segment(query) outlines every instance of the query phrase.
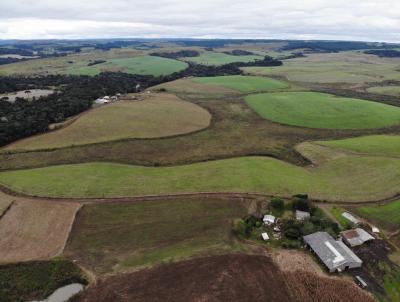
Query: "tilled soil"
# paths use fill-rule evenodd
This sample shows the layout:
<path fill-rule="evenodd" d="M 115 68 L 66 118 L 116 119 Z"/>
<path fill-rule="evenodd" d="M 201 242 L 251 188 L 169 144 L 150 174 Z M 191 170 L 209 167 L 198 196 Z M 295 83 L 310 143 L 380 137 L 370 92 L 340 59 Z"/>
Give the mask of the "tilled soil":
<path fill-rule="evenodd" d="M 321 277 L 308 272 L 282 272 L 269 257 L 258 255 L 231 254 L 190 260 L 172 264 L 166 264 L 149 269 L 125 274 L 117 275 L 101 279 L 82 294 L 72 301 L 77 302 L 92 302 L 111 301 L 115 302 L 136 301 L 264 301 L 279 302 L 293 301 L 298 302 L 317 301 L 324 302 L 347 301 L 350 296 L 353 302 L 367 302 L 374 301 L 368 294 L 360 290 L 353 284 L 347 281 Z"/>

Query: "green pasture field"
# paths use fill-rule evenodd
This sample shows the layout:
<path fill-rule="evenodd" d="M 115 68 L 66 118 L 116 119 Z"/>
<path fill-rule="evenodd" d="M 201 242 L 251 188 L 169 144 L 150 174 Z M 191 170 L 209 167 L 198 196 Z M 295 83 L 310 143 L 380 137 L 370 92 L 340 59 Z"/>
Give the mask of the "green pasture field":
<path fill-rule="evenodd" d="M 94 75 L 104 71 L 119 71 L 132 74 L 149 75 L 157 76 L 166 75 L 183 70 L 188 66 L 188 64 L 177 60 L 153 56 L 136 56 L 138 57 L 126 58 L 120 58 L 112 59 L 104 63 L 91 66 L 82 66 L 76 65 L 68 68 L 66 73 L 70 74 L 87 75 Z"/>
<path fill-rule="evenodd" d="M 384 58 L 355 52 L 339 52 L 341 53 L 317 54 L 310 54 L 305 57 L 286 60 L 282 66 L 276 67 L 247 67 L 241 68 L 247 73 L 255 75 L 271 75 L 284 77 L 293 82 L 318 83 L 348 83 L 352 84 L 357 83 L 380 82 L 386 80 L 400 80 L 399 61 L 395 59 Z"/>
<path fill-rule="evenodd" d="M 89 205 L 83 207 L 74 225 L 65 253 L 67 257 L 75 259 L 97 273 L 102 273 L 121 270 L 130 267 L 150 266 L 162 262 L 168 262 L 199 255 L 206 255 L 230 251 L 237 251 L 242 248 L 235 242 L 231 233 L 232 221 L 236 218 L 241 218 L 247 214 L 247 208 L 241 202 L 228 200 L 206 199 L 183 199 L 179 200 L 154 201 L 138 203 L 121 203 Z"/>
<path fill-rule="evenodd" d="M 264 118 L 283 124 L 312 128 L 335 129 L 355 129 L 380 128 L 400 124 L 400 108 L 375 102 L 346 98 L 337 97 L 327 94 L 312 92 L 281 92 L 279 93 L 273 93 L 252 95 L 246 97 L 247 104 L 251 107 Z"/>
<path fill-rule="evenodd" d="M 106 163 L 92 163 L 54 166 L 34 169 L 10 171 L 0 173 L 0 183 L 16 191 L 34 195 L 54 197 L 115 197 L 139 195 L 198 192 L 256 192 L 287 197 L 299 193 L 308 193 L 312 198 L 326 200 L 352 202 L 381 199 L 393 196 L 399 192 L 400 186 L 400 160 L 391 158 L 368 156 L 347 156 L 329 160 L 313 168 L 303 168 L 282 161 L 267 157 L 245 157 L 169 167 L 147 167 Z"/>
<path fill-rule="evenodd" d="M 259 92 L 264 91 L 281 89 L 288 88 L 287 84 L 281 81 L 273 79 L 262 77 L 246 76 L 234 75 L 232 76 L 206 77 L 201 77 L 192 79 L 192 81 L 204 84 L 220 86 L 240 91 L 245 93 L 254 92 Z"/>
<path fill-rule="evenodd" d="M 358 207 L 353 210 L 362 217 L 363 217 L 369 221 L 374 223 L 377 225 L 389 230 L 395 230 L 400 228 L 400 199 L 384 205 L 378 205 Z"/>
<path fill-rule="evenodd" d="M 171 94 L 156 94 L 146 98 L 142 101 L 122 101 L 102 106 L 94 109 L 83 115 L 66 127 L 55 131 L 21 140 L 6 147 L 4 150 L 28 150 L 58 148 L 67 146 L 89 144 L 127 138 L 148 138 L 161 137 L 188 133 L 205 128 L 210 124 L 211 116 L 208 111 L 192 103 L 183 101 Z"/>
<path fill-rule="evenodd" d="M 338 140 L 322 141 L 315 142 L 315 143 L 337 149 L 341 150 L 373 155 L 385 156 L 400 157 L 400 135 L 371 135 L 369 136 L 363 136 Z"/>
<path fill-rule="evenodd" d="M 217 66 L 219 65 L 223 65 L 236 62 L 249 62 L 263 59 L 263 56 L 256 55 L 240 56 L 235 56 L 222 53 L 214 52 L 204 52 L 206 53 L 201 53 L 200 56 L 196 57 L 190 57 L 182 58 L 183 60 L 192 62 L 203 65 L 213 65 Z"/>
<path fill-rule="evenodd" d="M 152 56 L 148 56 L 142 51 L 131 49 L 114 49 L 106 52 L 96 51 L 92 51 L 55 58 L 38 59 L 2 65 L 0 67 L 0 76 L 11 75 L 35 75 L 58 74 L 88 75 L 93 76 L 98 74 L 103 71 L 111 71 L 115 72 L 119 71 L 133 74 L 152 75 L 156 76 L 165 75 L 185 69 L 189 64 L 177 60 Z M 88 64 L 96 60 L 105 60 L 105 63 L 88 66 Z"/>
<path fill-rule="evenodd" d="M 400 86 L 375 86 L 377 87 L 373 87 L 367 88 L 367 91 L 371 93 L 381 94 L 385 95 L 400 96 Z"/>

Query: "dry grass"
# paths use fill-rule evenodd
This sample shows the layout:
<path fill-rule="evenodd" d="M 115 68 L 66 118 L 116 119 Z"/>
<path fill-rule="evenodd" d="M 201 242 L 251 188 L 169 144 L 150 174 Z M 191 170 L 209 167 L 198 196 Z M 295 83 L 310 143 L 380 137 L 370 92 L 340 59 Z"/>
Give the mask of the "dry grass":
<path fill-rule="evenodd" d="M 152 138 L 169 136 L 193 132 L 207 127 L 210 123 L 211 119 L 210 113 L 204 109 L 194 104 L 180 100 L 179 98 L 171 94 L 153 94 L 140 101 L 122 101 L 96 108 L 83 115 L 75 121 L 65 128 L 37 136 L 18 141 L 6 147 L 5 150 L 27 150 L 44 149 L 65 147 L 75 145 L 81 145 L 128 138 Z"/>
<path fill-rule="evenodd" d="M 56 256 L 61 252 L 68 237 L 70 229 L 76 213 L 80 206 L 78 203 L 57 203 L 44 201 L 18 200 L 12 206 L 0 221 L 0 262 L 5 263 L 12 262 L 49 259 Z"/>
<path fill-rule="evenodd" d="M 350 296 L 352 302 L 371 302 L 376 301 L 371 295 L 357 287 L 354 283 L 349 282 L 345 280 L 341 280 L 334 278 L 321 277 L 305 271 L 298 271 L 291 273 L 284 273 L 286 282 L 293 302 L 300 302 L 311 301 L 326 302 L 349 301 Z"/>

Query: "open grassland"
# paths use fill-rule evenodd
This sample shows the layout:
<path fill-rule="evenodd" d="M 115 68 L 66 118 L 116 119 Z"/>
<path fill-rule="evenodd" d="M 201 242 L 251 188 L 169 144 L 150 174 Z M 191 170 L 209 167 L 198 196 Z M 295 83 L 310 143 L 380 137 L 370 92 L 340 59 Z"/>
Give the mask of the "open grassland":
<path fill-rule="evenodd" d="M 78 216 L 65 252 L 66 256 L 77 260 L 85 266 L 98 273 L 120 270 L 130 267 L 150 266 L 162 262 L 176 261 L 183 258 L 237 250 L 239 247 L 232 237 L 231 232 L 231 226 L 233 219 L 241 217 L 247 214 L 247 209 L 243 203 L 234 200 L 214 199 L 182 199 L 178 200 L 154 201 L 139 203 L 121 203 L 90 205 L 84 206 Z"/>
<path fill-rule="evenodd" d="M 347 151 L 364 154 L 384 156 L 393 157 L 400 157 L 400 136 L 396 135 L 372 135 L 370 136 L 364 136 L 353 138 L 344 139 L 338 140 L 322 141 L 314 142 L 317 144 L 323 145 L 331 148 L 338 149 L 342 151 Z"/>
<path fill-rule="evenodd" d="M 397 124 L 400 124 L 400 108 L 379 103 L 355 99 L 337 97 L 327 94 L 312 92 L 282 92 L 278 93 L 272 93 L 251 95 L 246 97 L 247 104 L 263 117 L 270 120 L 284 124 L 313 128 L 342 129 L 380 128 Z"/>
<path fill-rule="evenodd" d="M 203 65 L 215 65 L 215 66 L 227 64 L 237 62 L 249 62 L 263 59 L 263 56 L 253 55 L 239 56 L 229 55 L 224 53 L 212 52 L 204 52 L 206 53 L 201 53 L 200 56 L 196 57 L 192 57 L 182 58 L 183 60 L 192 62 Z"/>
<path fill-rule="evenodd" d="M 0 263 L 50 259 L 61 253 L 68 236 L 76 211 L 79 209 L 80 205 L 76 203 L 56 203 L 44 201 L 19 200 L 14 202 L 12 206 L 0 220 Z"/>
<path fill-rule="evenodd" d="M 58 57 L 32 60 L 2 65 L 0 67 L 0 75 L 35 75 L 58 74 L 68 74 L 69 70 L 89 67 L 88 64 L 96 60 L 104 60 L 106 61 L 119 58 L 131 58 L 142 54 L 144 52 L 133 49 L 114 49 L 109 51 L 98 51 L 92 50 L 87 52 L 85 51 L 78 54 L 74 54 L 62 57 Z M 92 68 L 87 69 L 94 74 L 99 73 L 93 68 L 97 65 L 93 65 Z"/>
<path fill-rule="evenodd" d="M 192 103 L 183 101 L 171 94 L 157 94 L 149 96 L 145 96 L 144 100 L 138 101 L 122 101 L 102 106 L 92 110 L 83 115 L 71 124 L 62 129 L 18 141 L 6 147 L 5 150 L 27 150 L 55 148 L 95 143 L 128 138 L 149 138 L 169 136 L 188 133 L 203 129 L 210 125 L 211 117 L 210 113 L 204 109 Z"/>
<path fill-rule="evenodd" d="M 123 72 L 135 74 L 150 75 L 158 76 L 170 74 L 185 69 L 188 65 L 187 63 L 171 59 L 152 56 L 147 56 L 141 51 L 130 49 L 115 49 L 108 51 L 94 51 L 84 52 L 63 57 L 30 60 L 16 63 L 0 65 L 0 75 L 35 75 L 58 74 L 91 75 L 90 76 L 98 74 L 103 71 Z M 102 60 L 106 62 L 89 66 L 89 64 L 97 60 Z"/>
<path fill-rule="evenodd" d="M 398 194 L 400 187 L 400 163 L 398 159 L 373 156 L 348 156 L 330 160 L 313 168 L 303 168 L 268 157 L 248 157 L 214 161 L 173 167 L 147 167 L 105 163 L 95 163 L 55 166 L 44 168 L 4 172 L 0 173 L 0 182 L 13 190 L 33 195 L 57 197 L 109 197 L 138 195 L 180 193 L 209 191 L 227 192 L 231 191 L 242 192 L 256 192 L 274 195 L 289 196 L 298 193 L 309 193 L 312 198 L 353 202 L 387 198 Z"/>
<path fill-rule="evenodd" d="M 6 265 L 0 266 L 0 301 L 5 302 L 23 302 L 37 300 L 42 300 L 46 298 L 60 287 L 73 283 L 79 283 L 86 284 L 87 282 L 78 267 L 66 260 L 54 260 L 52 261 L 41 261 Z"/>
<path fill-rule="evenodd" d="M 243 70 L 247 73 L 258 75 L 271 75 L 284 77 L 293 82 L 318 83 L 348 83 L 359 84 L 370 82 L 380 82 L 386 80 L 400 80 L 400 71 L 399 73 L 400 60 L 393 58 L 380 58 L 376 56 L 353 52 L 341 52 L 339 53 L 317 54 L 310 54 L 303 58 L 298 58 L 286 60 L 283 66 L 277 67 L 244 67 Z"/>
<path fill-rule="evenodd" d="M 355 210 L 359 215 L 376 224 L 386 229 L 391 230 L 395 230 L 400 229 L 400 200 L 399 200 L 383 205 L 356 207 Z"/>
<path fill-rule="evenodd" d="M 257 301 L 294 302 L 317 301 L 321 302 L 344 301 L 350 297 L 352 302 L 371 302 L 375 300 L 367 293 L 358 288 L 353 282 L 336 278 L 322 277 L 305 271 L 287 272 L 282 272 L 276 264 L 269 257 L 262 255 L 230 254 L 183 261 L 178 263 L 166 264 L 146 270 L 117 275 L 101 279 L 93 286 L 72 301 L 81 302 L 101 302 L 112 301 L 116 302 L 131 301 L 198 301 L 200 296 L 201 301 Z"/>
<path fill-rule="evenodd" d="M 83 66 L 75 65 L 68 68 L 67 72 L 68 74 L 89 75 L 94 75 L 104 71 L 119 71 L 132 74 L 149 75 L 159 76 L 166 75 L 183 70 L 188 66 L 188 64 L 177 60 L 153 56 L 136 56 L 138 57 L 126 58 L 120 58 L 112 59 L 104 63 L 91 66 Z"/>
<path fill-rule="evenodd" d="M 244 101 L 241 92 L 221 86 L 197 83 L 190 78 L 171 82 L 152 88 L 152 90 L 163 88 L 175 93 L 182 99 L 201 106 L 212 114 L 212 123 L 207 129 L 188 135 L 171 137 L 160 139 L 126 139 L 118 141 L 111 141 L 89 145 L 83 145 L 43 151 L 19 151 L 15 149 L 9 149 L 5 152 L 0 152 L 0 170 L 39 167 L 61 164 L 101 161 L 102 162 L 114 162 L 138 165 L 171 165 L 184 164 L 214 159 L 237 157 L 248 155 L 267 155 L 298 164 L 304 164 L 304 160 L 294 150 L 294 146 L 301 142 L 386 133 L 399 133 L 400 126 L 387 128 L 349 130 L 306 128 L 280 124 L 263 118 L 248 106 Z M 298 89 L 291 86 L 289 89 Z"/>
<path fill-rule="evenodd" d="M 375 86 L 377 87 L 373 87 L 367 88 L 367 91 L 372 93 L 388 95 L 396 96 L 400 96 L 400 86 Z"/>
<path fill-rule="evenodd" d="M 237 90 L 241 92 L 247 93 L 252 92 L 257 92 L 287 88 L 288 86 L 286 83 L 273 79 L 263 77 L 243 76 L 236 75 L 232 76 L 208 77 L 193 78 L 193 81 L 204 84 L 221 86 L 232 89 Z"/>

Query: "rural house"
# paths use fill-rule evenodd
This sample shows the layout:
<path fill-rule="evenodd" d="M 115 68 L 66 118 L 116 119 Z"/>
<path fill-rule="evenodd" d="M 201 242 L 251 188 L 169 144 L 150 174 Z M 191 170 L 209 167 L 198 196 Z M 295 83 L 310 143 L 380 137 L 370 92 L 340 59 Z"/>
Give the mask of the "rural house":
<path fill-rule="evenodd" d="M 323 263 L 328 269 L 331 273 L 336 271 L 341 272 L 348 268 L 359 268 L 362 264 L 362 260 L 357 257 L 341 240 L 336 240 L 326 232 L 317 232 L 303 237 L 304 241 L 310 248 L 320 259 Z"/>
<path fill-rule="evenodd" d="M 350 246 L 353 247 L 361 245 L 368 241 L 376 239 L 362 228 L 355 228 L 357 229 L 353 229 L 341 232 L 341 236 L 342 236 L 344 242 Z"/>
<path fill-rule="evenodd" d="M 269 226 L 273 225 L 274 224 L 276 219 L 275 216 L 271 215 L 265 215 L 263 219 L 264 224 L 268 225 Z"/>

